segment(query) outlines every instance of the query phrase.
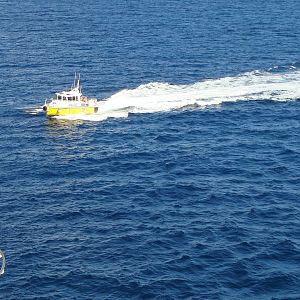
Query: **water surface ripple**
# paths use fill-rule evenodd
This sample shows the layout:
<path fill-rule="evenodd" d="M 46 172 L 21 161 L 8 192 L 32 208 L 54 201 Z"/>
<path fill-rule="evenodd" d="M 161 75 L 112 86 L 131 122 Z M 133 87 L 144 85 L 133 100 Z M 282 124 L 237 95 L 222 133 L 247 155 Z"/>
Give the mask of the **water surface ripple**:
<path fill-rule="evenodd" d="M 0 0 L 0 57 L 1 85 L 0 118 L 0 248 L 6 256 L 6 272 L 0 278 L 0 299 L 300 299 L 300 207 L 299 203 L 300 167 L 299 34 L 298 1 L 201 1 L 96 1 L 10 1 Z M 53 92 L 64 88 L 71 82 L 75 71 L 81 72 L 85 93 L 106 100 L 107 115 L 97 119 L 48 120 L 39 110 L 45 98 Z"/>

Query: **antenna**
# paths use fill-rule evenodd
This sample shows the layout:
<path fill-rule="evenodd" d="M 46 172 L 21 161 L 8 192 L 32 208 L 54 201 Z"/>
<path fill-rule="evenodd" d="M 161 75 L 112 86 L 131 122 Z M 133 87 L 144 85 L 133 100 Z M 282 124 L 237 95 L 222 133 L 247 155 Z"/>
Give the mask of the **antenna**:
<path fill-rule="evenodd" d="M 75 89 L 76 85 L 76 73 L 75 71 L 74 84 L 73 86 Z"/>
<path fill-rule="evenodd" d="M 78 80 L 77 84 L 78 82 L 78 87 L 79 91 L 81 91 L 80 86 L 80 72 L 78 75 Z"/>

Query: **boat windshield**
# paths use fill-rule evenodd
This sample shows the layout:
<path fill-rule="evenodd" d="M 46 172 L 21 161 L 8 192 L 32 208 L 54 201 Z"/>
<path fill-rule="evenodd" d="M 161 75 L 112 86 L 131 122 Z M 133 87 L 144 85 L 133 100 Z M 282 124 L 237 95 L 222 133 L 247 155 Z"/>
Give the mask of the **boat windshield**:
<path fill-rule="evenodd" d="M 79 100 L 79 96 L 67 95 L 69 94 L 62 96 L 64 95 L 59 94 L 55 94 L 57 95 L 54 95 L 53 99 L 59 100 L 70 101 L 77 101 Z"/>

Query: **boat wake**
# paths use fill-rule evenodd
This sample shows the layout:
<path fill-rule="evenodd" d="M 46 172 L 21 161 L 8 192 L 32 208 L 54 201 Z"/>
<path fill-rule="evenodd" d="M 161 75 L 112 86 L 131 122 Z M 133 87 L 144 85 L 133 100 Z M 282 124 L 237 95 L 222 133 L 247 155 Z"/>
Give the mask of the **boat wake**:
<path fill-rule="evenodd" d="M 147 113 L 160 112 L 194 107 L 201 108 L 214 105 L 219 105 L 226 102 L 246 101 L 255 100 L 264 100 L 283 101 L 300 99 L 300 70 L 293 66 L 281 71 L 274 68 L 267 71 L 256 71 L 244 73 L 238 76 L 207 80 L 188 85 L 174 85 L 166 83 L 155 82 L 141 85 L 133 90 L 125 89 L 113 95 L 101 103 L 99 109 L 99 113 L 92 115 L 78 115 L 59 117 L 57 118 L 78 119 L 94 121 L 101 121 L 110 118 L 127 118 L 129 113 Z"/>
<path fill-rule="evenodd" d="M 33 107 L 26 107 L 19 109 L 22 111 L 27 114 L 33 115 L 37 115 L 42 113 L 43 111 L 42 107 L 40 106 L 36 107 L 37 106 Z"/>

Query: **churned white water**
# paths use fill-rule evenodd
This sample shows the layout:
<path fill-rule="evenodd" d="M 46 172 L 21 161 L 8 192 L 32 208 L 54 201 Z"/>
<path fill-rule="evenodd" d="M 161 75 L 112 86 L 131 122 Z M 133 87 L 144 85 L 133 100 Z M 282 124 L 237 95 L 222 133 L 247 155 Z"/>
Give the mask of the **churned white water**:
<path fill-rule="evenodd" d="M 280 101 L 295 100 L 300 98 L 300 71 L 292 68 L 288 72 L 282 73 L 276 73 L 256 71 L 246 73 L 233 77 L 226 77 L 218 79 L 211 79 L 188 85 L 174 85 L 166 83 L 155 82 L 141 85 L 134 89 L 126 89 L 118 92 L 102 102 L 97 115 L 78 115 L 62 118 L 81 119 L 95 121 L 99 121 L 111 118 L 127 117 L 129 113 L 149 113 L 167 111 L 178 109 L 191 106 L 202 107 L 221 104 L 227 102 L 258 100 L 267 100 Z"/>

